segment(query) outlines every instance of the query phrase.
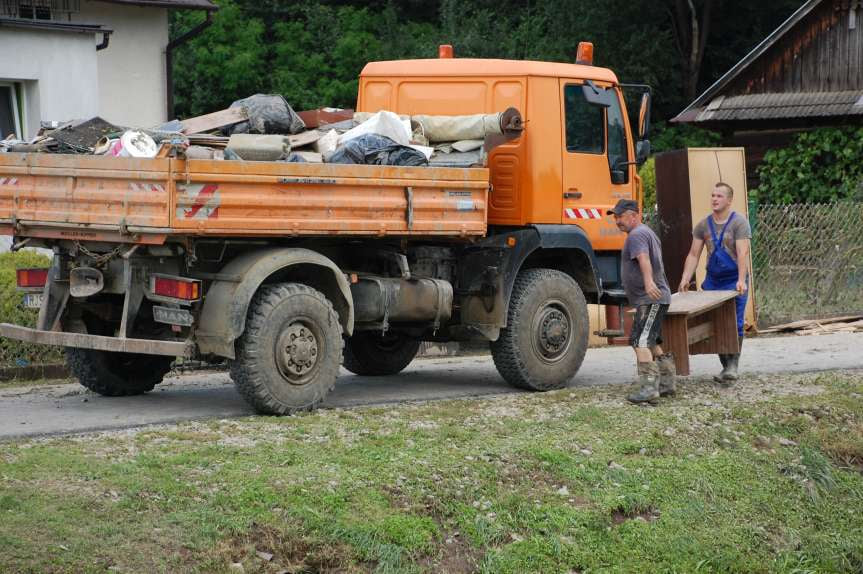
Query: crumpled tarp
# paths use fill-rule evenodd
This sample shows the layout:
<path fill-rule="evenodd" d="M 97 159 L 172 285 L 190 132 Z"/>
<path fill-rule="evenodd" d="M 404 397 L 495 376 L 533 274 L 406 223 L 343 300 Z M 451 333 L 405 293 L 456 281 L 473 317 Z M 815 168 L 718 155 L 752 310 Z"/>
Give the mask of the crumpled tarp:
<path fill-rule="evenodd" d="M 327 159 L 328 163 L 349 164 L 384 165 L 417 166 L 427 165 L 428 161 L 425 154 L 411 147 L 400 145 L 388 137 L 370 133 L 356 137 L 344 143 Z"/>
<path fill-rule="evenodd" d="M 248 120 L 222 129 L 228 135 L 241 133 L 262 134 L 296 134 L 305 130 L 305 124 L 288 103 L 283 96 L 276 94 L 255 94 L 255 95 L 233 102 L 230 107 L 243 107 L 247 109 Z"/>
<path fill-rule="evenodd" d="M 423 134 L 431 143 L 446 142 L 453 142 L 463 140 L 483 140 L 488 135 L 502 135 L 501 122 L 502 113 L 494 114 L 481 114 L 462 116 L 448 116 L 414 115 L 411 119 L 420 126 Z"/>

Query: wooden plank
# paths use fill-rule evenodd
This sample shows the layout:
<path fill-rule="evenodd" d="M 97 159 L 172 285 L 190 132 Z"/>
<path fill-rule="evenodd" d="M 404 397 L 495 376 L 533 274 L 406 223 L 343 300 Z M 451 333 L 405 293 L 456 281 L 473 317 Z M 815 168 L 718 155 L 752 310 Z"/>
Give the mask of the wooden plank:
<path fill-rule="evenodd" d="M 248 113 L 245 107 L 234 107 L 204 115 L 182 120 L 183 127 L 182 132 L 185 134 L 192 134 L 205 132 L 244 121 L 248 119 Z"/>
<path fill-rule="evenodd" d="M 734 299 L 737 295 L 737 291 L 690 291 L 683 293 L 676 293 L 671 296 L 671 304 L 667 313 L 674 315 L 680 314 L 689 315 L 694 315 L 706 312 L 721 305 L 726 301 Z"/>
<path fill-rule="evenodd" d="M 299 117 L 303 120 L 307 128 L 315 128 L 329 124 L 338 123 L 342 121 L 353 119 L 354 114 L 354 110 L 350 109 L 346 109 L 340 110 L 323 108 L 321 109 L 302 111 L 298 113 Z"/>
<path fill-rule="evenodd" d="M 791 331 L 813 327 L 820 325 L 826 325 L 834 323 L 839 323 L 863 319 L 863 315 L 858 314 L 856 315 L 849 315 L 832 318 L 806 320 L 802 320 L 774 326 L 764 330 L 760 330 L 759 333 L 764 334 L 786 331 Z"/>
<path fill-rule="evenodd" d="M 709 321 L 695 326 L 688 329 L 688 344 L 691 345 L 708 339 L 712 336 L 714 327 L 712 322 Z"/>
<path fill-rule="evenodd" d="M 662 325 L 663 351 L 673 353 L 675 360 L 677 375 L 686 376 L 690 374 L 689 357 L 688 334 L 687 320 L 685 316 L 680 315 L 672 316 L 666 315 Z"/>
<path fill-rule="evenodd" d="M 311 130 L 288 136 L 288 137 L 292 150 L 310 145 L 318 141 L 324 134 L 324 132 L 316 130 Z"/>

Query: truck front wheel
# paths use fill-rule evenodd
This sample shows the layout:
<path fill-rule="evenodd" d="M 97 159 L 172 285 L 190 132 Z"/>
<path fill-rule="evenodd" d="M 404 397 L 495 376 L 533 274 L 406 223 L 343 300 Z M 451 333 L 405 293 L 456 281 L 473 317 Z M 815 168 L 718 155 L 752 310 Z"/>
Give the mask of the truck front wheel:
<path fill-rule="evenodd" d="M 497 370 L 506 381 L 514 386 L 530 390 L 543 391 L 563 388 L 579 369 L 587 349 L 589 333 L 589 322 L 585 298 L 578 284 L 567 274 L 553 269 L 529 269 L 518 273 L 509 304 L 507 328 L 502 330 L 497 341 L 491 343 L 491 352 Z"/>
<path fill-rule="evenodd" d="M 130 396 L 143 394 L 153 389 L 155 385 L 161 382 L 170 370 L 174 357 L 150 355 L 76 348 L 66 348 L 67 364 L 70 370 L 83 386 L 103 396 Z"/>
<path fill-rule="evenodd" d="M 346 340 L 344 356 L 344 367 L 354 374 L 366 376 L 377 376 L 397 374 L 407 367 L 415 357 L 420 347 L 420 341 L 396 332 L 389 332 L 383 335 L 377 332 L 358 332 Z"/>
<path fill-rule="evenodd" d="M 245 331 L 236 343 L 236 359 L 230 363 L 231 377 L 240 393 L 259 413 L 281 415 L 312 409 L 324 400 L 335 384 L 342 358 L 342 332 L 337 313 L 324 295 L 313 288 L 301 284 L 286 283 L 263 286 L 252 300 L 248 311 Z"/>

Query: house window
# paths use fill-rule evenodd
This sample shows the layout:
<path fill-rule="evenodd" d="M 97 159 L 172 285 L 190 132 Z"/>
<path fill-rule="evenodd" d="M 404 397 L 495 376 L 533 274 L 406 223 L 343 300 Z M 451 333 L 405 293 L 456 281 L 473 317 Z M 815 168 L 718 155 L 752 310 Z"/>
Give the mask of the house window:
<path fill-rule="evenodd" d="M 22 140 L 21 118 L 19 113 L 18 100 L 18 91 L 15 84 L 7 83 L 0 83 L 0 139 L 4 139 L 11 135 Z"/>
<path fill-rule="evenodd" d="M 583 93 L 582 85 L 565 85 L 564 96 L 565 127 L 566 135 L 566 146 L 568 152 L 580 153 L 603 154 L 605 139 L 605 121 L 602 107 L 588 103 Z"/>
<path fill-rule="evenodd" d="M 33 20 L 51 20 L 70 19 L 72 13 L 80 12 L 80 0 L 0 0 L 0 16 Z"/>

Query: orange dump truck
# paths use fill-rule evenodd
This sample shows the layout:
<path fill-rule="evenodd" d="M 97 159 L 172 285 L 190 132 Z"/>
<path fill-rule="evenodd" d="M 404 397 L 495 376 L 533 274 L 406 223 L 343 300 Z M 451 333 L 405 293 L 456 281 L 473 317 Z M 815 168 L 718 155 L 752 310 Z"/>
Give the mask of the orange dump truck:
<path fill-rule="evenodd" d="M 54 250 L 51 268 L 18 273 L 27 304 L 40 307 L 36 329 L 2 323 L 0 335 L 25 341 L 65 346 L 70 369 L 84 386 L 104 395 L 132 395 L 152 390 L 178 356 L 228 362 L 237 389 L 261 413 L 284 414 L 317 406 L 334 386 L 340 365 L 361 376 L 398 374 L 414 358 L 422 341 L 488 340 L 498 372 L 512 385 L 538 390 L 561 388 L 577 373 L 586 352 L 589 331 L 586 303 L 620 303 L 619 257 L 624 238 L 604 212 L 620 198 L 639 198 L 639 184 L 635 169 L 650 147 L 644 139 L 650 98 L 643 97 L 639 135 L 630 130 L 620 83 L 610 70 L 583 64 L 445 58 L 369 63 L 361 74 L 357 110 L 443 115 L 494 113 L 513 107 L 522 112 L 525 128 L 520 136 L 491 150 L 487 168 L 450 168 L 122 158 L 21 153 L 0 154 L 0 232 L 13 236 L 14 249 L 30 245 Z"/>

